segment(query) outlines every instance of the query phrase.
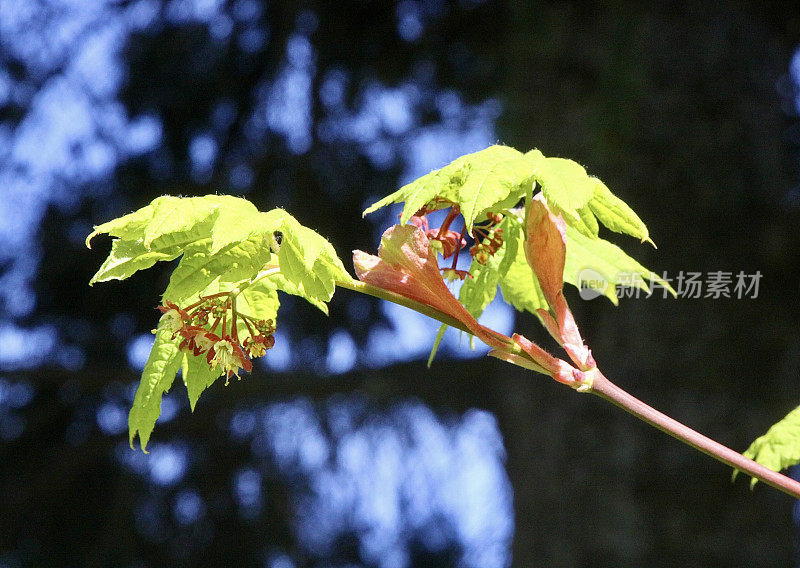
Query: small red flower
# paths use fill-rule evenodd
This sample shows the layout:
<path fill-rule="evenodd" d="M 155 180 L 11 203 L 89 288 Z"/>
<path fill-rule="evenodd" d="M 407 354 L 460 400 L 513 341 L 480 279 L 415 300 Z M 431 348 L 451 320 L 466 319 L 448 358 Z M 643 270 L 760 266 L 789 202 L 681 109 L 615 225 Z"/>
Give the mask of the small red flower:
<path fill-rule="evenodd" d="M 221 371 L 228 379 L 235 375 L 239 378 L 238 371 L 241 368 L 248 372 L 252 371 L 252 363 L 241 348 L 237 342 L 233 341 L 230 335 L 216 341 L 209 350 L 207 356 L 207 361 L 211 368 L 221 367 Z"/>
<path fill-rule="evenodd" d="M 190 351 L 196 356 L 209 350 L 219 338 L 202 327 L 196 326 L 188 326 L 178 332 L 184 338 L 178 348 L 183 351 Z"/>
<path fill-rule="evenodd" d="M 181 330 L 190 319 L 189 314 L 184 310 L 172 302 L 168 301 L 167 300 L 166 305 L 161 305 L 156 308 L 162 312 L 161 321 L 165 322 L 167 328 L 172 332 L 173 336 Z"/>
<path fill-rule="evenodd" d="M 257 335 L 253 337 L 248 337 L 245 341 L 243 346 L 247 351 L 248 355 L 251 357 L 260 357 L 264 355 L 266 351 L 274 347 L 275 339 L 273 335 Z"/>

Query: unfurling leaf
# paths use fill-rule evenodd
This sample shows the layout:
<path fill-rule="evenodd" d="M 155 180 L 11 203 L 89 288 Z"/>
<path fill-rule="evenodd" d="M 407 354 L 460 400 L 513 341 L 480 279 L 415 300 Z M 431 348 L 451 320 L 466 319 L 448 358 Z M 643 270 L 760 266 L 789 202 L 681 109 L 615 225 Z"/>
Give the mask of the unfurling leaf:
<path fill-rule="evenodd" d="M 461 323 L 471 333 L 495 349 L 504 349 L 508 344 L 498 340 L 497 334 L 479 324 L 466 309 L 452 294 L 442 279 L 437 262 L 437 254 L 430 246 L 424 231 L 412 225 L 395 225 L 384 232 L 377 256 L 354 250 L 354 264 L 358 278 L 366 283 L 400 295 L 431 308 Z"/>
<path fill-rule="evenodd" d="M 542 199 L 537 198 L 532 201 L 529 207 L 527 220 L 525 250 L 527 260 L 539 282 L 543 293 L 556 319 L 546 310 L 539 311 L 543 322 L 551 335 L 562 345 L 578 368 L 585 371 L 596 366 L 589 349 L 585 346 L 576 322 L 563 294 L 563 276 L 566 253 L 566 227 L 562 218 L 553 214 Z"/>

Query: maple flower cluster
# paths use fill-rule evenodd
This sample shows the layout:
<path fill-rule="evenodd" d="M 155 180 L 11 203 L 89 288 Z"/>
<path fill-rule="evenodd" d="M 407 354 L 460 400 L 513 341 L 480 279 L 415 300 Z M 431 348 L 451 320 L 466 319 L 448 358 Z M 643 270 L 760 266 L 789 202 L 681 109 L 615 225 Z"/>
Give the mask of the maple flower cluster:
<path fill-rule="evenodd" d="M 458 278 L 462 280 L 471 275 L 468 271 L 457 269 L 458 254 L 467 244 L 464 234 L 466 226 L 459 232 L 449 229 L 452 223 L 460 213 L 460 206 L 452 204 L 445 219 L 438 229 L 431 229 L 428 222 L 427 215 L 433 211 L 445 201 L 438 198 L 424 206 L 411 217 L 411 223 L 423 231 L 430 242 L 431 246 L 435 247 L 445 260 L 453 256 L 452 266 L 439 268 L 446 279 L 451 280 Z M 468 249 L 471 257 L 480 264 L 485 265 L 503 244 L 502 230 L 498 226 L 503 219 L 503 214 L 487 212 L 487 222 L 473 228 L 470 232 L 475 244 Z"/>
<path fill-rule="evenodd" d="M 260 357 L 273 347 L 275 327 L 272 320 L 259 320 L 237 311 L 230 295 L 226 292 L 202 297 L 192 305 L 182 308 L 169 300 L 157 308 L 162 313 L 161 320 L 172 335 L 173 339 L 178 336 L 183 338 L 179 346 L 179 350 L 198 356 L 205 354 L 206 360 L 211 369 L 218 369 L 226 378 L 226 384 L 232 376 L 239 378 L 239 369 L 250 372 L 252 368 L 251 358 Z M 249 334 L 242 342 L 239 337 L 238 321 L 243 322 Z"/>

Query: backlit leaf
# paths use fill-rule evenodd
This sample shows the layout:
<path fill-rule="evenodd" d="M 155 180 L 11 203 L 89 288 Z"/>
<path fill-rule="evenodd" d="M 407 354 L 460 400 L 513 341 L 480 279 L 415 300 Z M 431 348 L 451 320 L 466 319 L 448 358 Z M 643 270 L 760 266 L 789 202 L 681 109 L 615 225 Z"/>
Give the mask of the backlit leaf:
<path fill-rule="evenodd" d="M 278 256 L 282 276 L 296 287 L 300 296 L 320 302 L 328 302 L 333 294 L 336 280 L 350 278 L 330 243 L 317 233 L 300 224 L 288 213 L 283 214 L 281 227 L 282 239 Z"/>
<path fill-rule="evenodd" d="M 99 234 L 108 234 L 113 237 L 117 237 L 126 240 L 136 240 L 144 237 L 144 228 L 151 218 L 153 214 L 154 206 L 150 204 L 136 211 L 102 224 L 95 227 L 93 231 L 88 235 L 85 241 L 87 248 L 91 248 L 90 244 L 93 237 Z"/>
<path fill-rule="evenodd" d="M 372 205 L 365 211 L 365 215 L 391 203 L 405 202 L 400 223 L 405 223 L 424 205 L 439 197 L 459 206 L 466 223 L 467 232 L 471 230 L 473 223 L 482 213 L 495 209 L 501 204 L 505 207 L 513 206 L 525 195 L 527 182 L 532 175 L 531 164 L 524 154 L 511 147 L 495 145 L 475 153 L 462 156 L 444 167 L 420 178 Z M 442 203 L 440 207 L 448 206 Z"/>
<path fill-rule="evenodd" d="M 111 252 L 100 268 L 90 281 L 90 285 L 99 282 L 104 282 L 112 280 L 124 280 L 139 270 L 147 269 L 159 261 L 168 261 L 178 257 L 181 253 L 181 248 L 177 246 L 157 251 L 149 251 L 145 248 L 141 239 L 134 240 L 116 239 L 112 242 Z"/>
<path fill-rule="evenodd" d="M 616 196 L 598 179 L 594 179 L 595 185 L 595 192 L 588 205 L 592 213 L 609 229 L 616 232 L 630 235 L 643 241 L 650 241 L 648 229 L 642 221 L 627 204 Z"/>
<path fill-rule="evenodd" d="M 132 448 L 134 438 L 138 432 L 141 449 L 145 450 L 156 421 L 161 411 L 161 401 L 164 393 L 168 391 L 182 362 L 182 355 L 178 349 L 179 339 L 172 339 L 172 334 L 163 324 L 162 319 L 155 335 L 155 341 L 148 359 L 145 365 L 129 416 L 129 441 Z"/>
<path fill-rule="evenodd" d="M 163 296 L 164 300 L 174 302 L 179 305 L 187 301 L 196 299 L 199 295 L 231 290 L 235 287 L 235 283 L 255 276 L 265 265 L 269 264 L 273 256 L 261 235 L 257 235 L 245 241 L 231 245 L 216 253 L 211 252 L 212 240 L 208 238 L 194 243 L 186 249 L 177 267 L 172 274 L 167 288 Z M 220 281 L 229 283 L 228 287 L 220 286 Z M 207 289 L 214 284 L 213 292 Z"/>
<path fill-rule="evenodd" d="M 539 150 L 532 150 L 525 155 L 532 163 L 533 177 L 540 187 L 548 203 L 555 212 L 560 212 L 568 224 L 578 228 L 591 237 L 590 227 L 581 218 L 580 210 L 587 206 L 595 191 L 594 179 L 589 176 L 581 165 L 576 162 L 567 159 L 543 156 Z"/>
<path fill-rule="evenodd" d="M 196 356 L 191 353 L 182 353 L 182 363 L 181 365 L 183 380 L 187 390 L 191 410 L 194 411 L 198 399 L 203 391 L 209 387 L 221 376 L 221 372 L 217 369 L 213 369 L 208 365 L 205 352 Z"/>
<path fill-rule="evenodd" d="M 656 274 L 647 269 L 614 244 L 599 238 L 595 239 L 587 237 L 567 224 L 567 238 L 566 259 L 564 271 L 564 281 L 580 288 L 581 275 L 586 269 L 600 275 L 607 284 L 604 295 L 610 299 L 614 304 L 618 304 L 617 285 L 629 284 L 646 291 L 650 290 L 649 283 L 653 282 L 665 288 L 675 297 L 676 293 L 669 283 Z"/>
<path fill-rule="evenodd" d="M 152 202 L 153 211 L 152 216 L 144 227 L 143 244 L 149 250 L 156 250 L 166 247 L 170 247 L 204 237 L 209 235 L 212 227 L 213 215 L 216 211 L 218 204 L 214 196 L 208 196 L 204 198 L 185 198 L 169 196 L 162 196 Z"/>
<path fill-rule="evenodd" d="M 775 424 L 763 435 L 755 440 L 743 454 L 766 467 L 776 471 L 780 471 L 800 462 L 800 407 L 793 410 L 781 420 Z M 751 486 L 758 482 L 754 477 L 751 481 Z"/>

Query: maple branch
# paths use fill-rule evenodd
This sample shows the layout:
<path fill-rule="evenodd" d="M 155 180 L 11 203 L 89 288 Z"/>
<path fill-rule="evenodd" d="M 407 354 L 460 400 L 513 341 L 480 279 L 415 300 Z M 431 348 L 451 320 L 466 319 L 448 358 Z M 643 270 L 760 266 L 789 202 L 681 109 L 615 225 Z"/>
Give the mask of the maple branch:
<path fill-rule="evenodd" d="M 621 408 L 634 416 L 719 461 L 735 469 L 743 472 L 795 498 L 800 498 L 800 483 L 760 464 L 725 446 L 701 434 L 687 426 L 647 405 L 616 385 L 599 372 L 593 382 L 590 391 Z"/>
<path fill-rule="evenodd" d="M 795 498 L 800 498 L 800 483 L 788 477 L 768 468 L 705 436 L 676 420 L 656 410 L 619 387 L 595 369 L 590 388 L 586 392 L 591 392 L 612 403 L 634 416 L 690 446 L 735 469 L 743 472 Z M 416 311 L 455 328 L 471 333 L 462 322 L 436 309 L 391 291 L 356 280 L 355 279 L 336 281 L 338 286 L 393 302 Z M 523 366 L 512 358 L 502 358 L 512 364 Z M 487 328 L 483 328 L 502 338 L 509 338 Z"/>

